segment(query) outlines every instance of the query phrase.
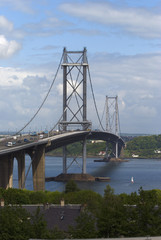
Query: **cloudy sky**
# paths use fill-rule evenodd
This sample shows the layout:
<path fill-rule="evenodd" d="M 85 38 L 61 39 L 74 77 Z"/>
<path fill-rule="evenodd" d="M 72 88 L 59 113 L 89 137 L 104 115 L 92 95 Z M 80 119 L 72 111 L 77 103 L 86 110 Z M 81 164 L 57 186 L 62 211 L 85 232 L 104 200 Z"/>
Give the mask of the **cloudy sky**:
<path fill-rule="evenodd" d="M 102 115 L 105 102 L 106 95 L 111 97 L 118 96 L 120 127 L 121 125 L 121 132 L 132 133 L 161 134 L 161 56 L 161 0 L 105 0 L 103 1 L 95 0 L 5 0 L 0 0 L 0 87 L 1 91 L 0 98 L 0 130 L 12 131 L 19 130 L 30 120 L 41 104 L 52 82 L 61 57 L 64 47 L 71 51 L 82 50 L 86 46 L 91 77 L 99 114 Z M 41 111 L 28 128 L 31 130 L 40 130 L 46 128 L 50 129 L 58 120 L 62 112 L 62 94 L 59 87 L 62 83 L 62 69 L 60 69 L 58 76 L 51 92 Z M 98 128 L 99 124 L 97 120 L 92 101 L 92 96 L 88 93 L 88 120 L 93 121 L 93 128 Z"/>

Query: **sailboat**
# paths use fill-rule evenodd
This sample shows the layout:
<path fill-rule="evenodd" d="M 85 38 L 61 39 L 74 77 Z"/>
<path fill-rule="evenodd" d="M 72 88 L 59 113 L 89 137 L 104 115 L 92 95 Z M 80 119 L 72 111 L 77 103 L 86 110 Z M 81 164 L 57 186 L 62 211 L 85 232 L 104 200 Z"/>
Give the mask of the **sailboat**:
<path fill-rule="evenodd" d="M 131 177 L 131 183 L 134 183 L 134 179 L 135 178 Z"/>

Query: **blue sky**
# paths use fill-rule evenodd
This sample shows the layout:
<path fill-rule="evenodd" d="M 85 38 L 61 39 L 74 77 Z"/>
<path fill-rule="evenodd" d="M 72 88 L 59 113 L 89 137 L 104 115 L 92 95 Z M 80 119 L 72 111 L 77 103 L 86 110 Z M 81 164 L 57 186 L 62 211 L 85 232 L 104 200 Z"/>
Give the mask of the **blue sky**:
<path fill-rule="evenodd" d="M 1 93 L 0 98 L 0 110 L 1 114 L 0 123 L 0 130 L 18 130 L 31 118 L 42 102 L 49 88 L 60 60 L 64 46 L 69 50 L 82 50 L 86 47 L 91 76 L 96 99 L 100 115 L 102 114 L 104 104 L 106 95 L 111 96 L 118 96 L 121 132 L 134 133 L 161 134 L 161 128 L 160 122 L 161 116 L 160 106 L 161 100 L 161 53 L 160 49 L 161 45 L 161 0 L 113 0 L 99 1 L 77 0 L 73 1 L 63 0 L 0 0 L 0 71 L 1 75 L 0 82 Z M 38 130 L 46 128 L 50 129 L 59 118 L 62 112 L 62 92 L 60 91 L 62 83 L 62 72 L 60 71 L 58 78 L 48 99 L 39 115 L 34 121 L 29 128 Z M 98 128 L 98 123 L 92 107 L 88 108 L 88 119 L 93 121 L 93 128 Z M 92 106 L 92 100 L 89 93 L 88 105 Z"/>

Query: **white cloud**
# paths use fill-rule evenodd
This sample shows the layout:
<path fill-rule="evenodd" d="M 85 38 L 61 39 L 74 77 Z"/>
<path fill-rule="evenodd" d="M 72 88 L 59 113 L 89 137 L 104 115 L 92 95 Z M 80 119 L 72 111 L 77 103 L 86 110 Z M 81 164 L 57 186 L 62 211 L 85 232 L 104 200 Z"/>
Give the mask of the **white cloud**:
<path fill-rule="evenodd" d="M 23 26 L 23 29 L 25 29 L 25 33 L 29 35 L 36 35 L 41 37 L 45 37 L 53 35 L 62 34 L 60 33 L 64 32 L 64 27 L 67 26 L 68 26 L 68 22 L 63 21 L 58 18 L 54 17 L 50 17 L 50 18 L 45 19 L 35 23 L 36 22 L 31 22 Z"/>
<path fill-rule="evenodd" d="M 74 79 L 73 81 L 67 80 L 71 83 L 69 84 L 68 82 L 67 87 L 67 91 L 68 97 L 73 91 L 73 87 L 76 88 L 76 92 L 80 94 L 81 96 L 82 92 L 82 88 L 81 83 L 79 87 L 79 82 L 76 82 Z M 59 84 L 58 83 L 57 88 L 59 95 L 63 95 L 63 84 Z"/>
<path fill-rule="evenodd" d="M 21 29 L 14 29 L 14 24 L 5 17 L 1 15 L 0 18 L 0 36 L 2 36 L 14 38 L 22 38 L 20 39 L 24 38 L 25 34 L 25 30 L 23 29 L 19 30 Z"/>
<path fill-rule="evenodd" d="M 33 9 L 31 7 L 32 0 L 26 0 L 28 1 L 24 0 L 0 0 L 0 6 L 6 6 L 6 5 L 13 9 L 27 13 L 32 14 L 33 14 Z"/>
<path fill-rule="evenodd" d="M 161 19 L 161 15 L 152 12 L 142 8 L 119 8 L 106 2 L 95 2 L 89 1 L 82 4 L 73 2 L 74 3 L 64 3 L 60 5 L 60 9 L 67 13 L 72 15 L 76 17 L 79 17 L 85 20 L 102 24 L 109 26 L 115 26 L 119 27 L 123 30 L 137 35 L 142 37 L 155 38 L 161 38 L 161 24 L 160 26 Z"/>
<path fill-rule="evenodd" d="M 18 69 L 11 68 L 7 67 L 7 68 L 0 67 L 0 76 L 1 74 L 0 82 L 0 86 L 3 87 L 17 86 L 22 84 L 22 79 L 23 79 L 22 75 L 24 75 L 18 71 Z"/>
<path fill-rule="evenodd" d="M 8 41 L 5 37 L 4 35 L 0 35 L 0 59 L 3 59 L 8 58 L 15 54 L 15 53 L 21 49 L 21 45 L 17 42 L 14 40 Z"/>
<path fill-rule="evenodd" d="M 1 32 L 3 31 L 7 32 L 5 31 L 12 31 L 13 29 L 13 23 L 7 20 L 4 16 L 0 16 L 0 28 Z"/>

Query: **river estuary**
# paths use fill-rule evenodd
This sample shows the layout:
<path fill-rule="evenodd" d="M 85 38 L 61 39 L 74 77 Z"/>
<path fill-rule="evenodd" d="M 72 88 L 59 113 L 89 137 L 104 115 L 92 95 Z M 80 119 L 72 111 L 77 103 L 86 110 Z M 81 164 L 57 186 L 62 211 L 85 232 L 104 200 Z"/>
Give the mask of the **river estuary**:
<path fill-rule="evenodd" d="M 157 189 L 161 189 L 161 159 L 128 159 L 128 162 L 110 162 L 106 163 L 100 162 L 94 162 L 94 158 L 87 158 L 87 173 L 88 173 L 94 176 L 106 177 L 110 177 L 110 182 L 82 182 L 77 184 L 80 189 L 90 189 L 103 195 L 106 185 L 109 184 L 114 190 L 114 194 L 137 192 L 141 186 L 144 190 Z M 62 158 L 58 157 L 50 157 L 46 156 L 45 171 L 45 176 L 50 177 L 59 175 L 62 171 Z M 65 187 L 65 183 L 59 182 L 46 182 L 45 189 L 51 191 L 64 191 Z M 69 173 L 82 173 L 80 168 L 81 164 L 81 159 L 78 158 L 77 160 L 80 166 L 79 166 L 74 162 L 72 166 L 68 170 Z M 18 186 L 17 161 L 14 161 L 14 165 L 13 184 L 16 189 Z M 33 190 L 32 177 L 32 169 L 30 169 L 26 182 L 26 189 Z M 26 173 L 31 161 L 27 155 L 26 158 Z M 74 159 L 68 159 L 68 167 L 70 164 L 70 162 Z M 133 177 L 134 183 L 131 182 L 131 177 Z"/>

